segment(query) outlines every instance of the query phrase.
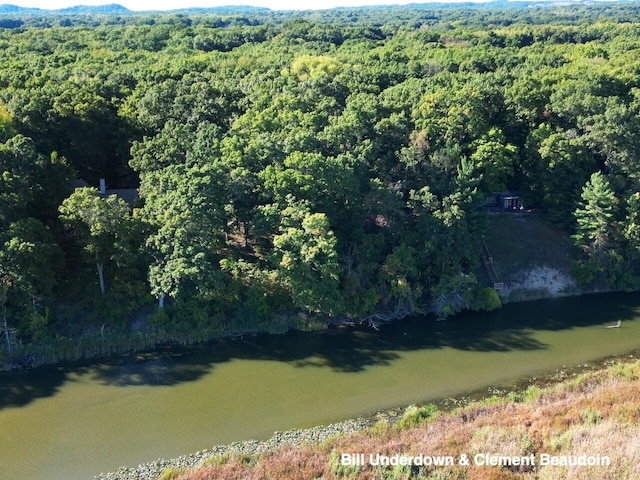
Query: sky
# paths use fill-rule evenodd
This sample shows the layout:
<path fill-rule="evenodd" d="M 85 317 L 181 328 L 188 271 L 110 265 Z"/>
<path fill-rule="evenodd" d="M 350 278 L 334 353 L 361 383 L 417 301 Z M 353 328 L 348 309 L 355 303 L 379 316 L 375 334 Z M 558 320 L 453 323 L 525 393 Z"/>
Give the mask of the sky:
<path fill-rule="evenodd" d="M 385 5 L 415 3 L 420 3 L 421 0 L 0 0 L 0 4 L 6 3 L 26 7 L 34 7 L 46 9 L 55 9 L 81 5 L 89 5 L 93 6 L 116 3 L 134 11 L 151 10 L 168 10 L 192 7 L 209 7 L 235 5 L 246 5 L 266 7 L 276 10 L 294 10 L 321 9 L 339 7 L 374 5 Z M 457 0 L 446 0 L 452 3 Z"/>

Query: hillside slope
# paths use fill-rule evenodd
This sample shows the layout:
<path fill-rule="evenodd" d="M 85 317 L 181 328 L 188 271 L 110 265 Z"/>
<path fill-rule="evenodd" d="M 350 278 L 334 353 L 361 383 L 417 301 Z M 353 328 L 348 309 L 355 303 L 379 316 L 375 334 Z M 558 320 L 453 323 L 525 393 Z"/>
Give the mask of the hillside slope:
<path fill-rule="evenodd" d="M 500 293 L 503 303 L 582 293 L 571 273 L 572 259 L 571 253 L 572 241 L 568 234 L 554 227 L 539 215 L 534 213 L 524 214 L 491 214 L 485 240 L 499 280 L 505 287 Z M 487 274 L 485 270 L 479 274 L 484 283 L 490 282 Z"/>

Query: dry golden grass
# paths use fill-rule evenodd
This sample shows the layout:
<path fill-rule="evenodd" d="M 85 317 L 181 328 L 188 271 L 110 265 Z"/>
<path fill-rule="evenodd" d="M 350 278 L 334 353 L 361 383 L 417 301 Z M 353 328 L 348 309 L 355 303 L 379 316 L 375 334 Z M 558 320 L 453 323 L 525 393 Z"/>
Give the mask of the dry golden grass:
<path fill-rule="evenodd" d="M 337 437 L 320 445 L 308 445 L 297 447 L 283 447 L 255 457 L 230 457 L 207 467 L 181 475 L 179 480 L 231 480 L 372 479 L 523 480 L 640 480 L 640 361 L 630 364 L 612 367 L 548 388 L 531 400 L 521 403 L 505 400 L 476 403 L 412 427 L 402 428 L 383 423 L 365 431 Z M 515 456 L 539 455 L 543 453 L 578 456 L 583 454 L 610 456 L 611 466 L 476 466 L 418 467 L 340 466 L 339 455 L 343 453 L 377 453 L 385 455 L 450 455 L 457 459 L 462 453 L 471 457 L 476 453 Z"/>

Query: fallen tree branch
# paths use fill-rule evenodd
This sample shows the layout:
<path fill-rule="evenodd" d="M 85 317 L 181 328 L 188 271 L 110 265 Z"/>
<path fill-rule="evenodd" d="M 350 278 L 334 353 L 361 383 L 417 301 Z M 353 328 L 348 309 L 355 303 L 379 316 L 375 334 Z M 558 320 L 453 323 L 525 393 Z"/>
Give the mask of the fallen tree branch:
<path fill-rule="evenodd" d="M 377 331 L 379 330 L 379 325 L 375 321 L 383 322 L 387 323 L 392 321 L 401 319 L 409 315 L 412 311 L 407 302 L 400 302 L 394 311 L 389 313 L 376 313 L 366 316 L 357 323 L 366 324 Z"/>

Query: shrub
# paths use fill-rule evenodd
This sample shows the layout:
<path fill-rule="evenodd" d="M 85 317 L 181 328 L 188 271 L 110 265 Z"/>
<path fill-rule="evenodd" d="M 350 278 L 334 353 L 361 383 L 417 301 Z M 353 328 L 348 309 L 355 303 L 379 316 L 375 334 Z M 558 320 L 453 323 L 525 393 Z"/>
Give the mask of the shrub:
<path fill-rule="evenodd" d="M 388 469 L 388 467 L 379 467 L 382 471 L 381 478 L 385 480 L 407 480 L 413 477 L 412 467 L 408 465 L 397 465 L 392 469 Z"/>
<path fill-rule="evenodd" d="M 602 416 L 600 412 L 594 409 L 586 408 L 581 412 L 580 417 L 582 421 L 585 425 L 596 425 L 602 421 Z"/>
<path fill-rule="evenodd" d="M 611 373 L 616 377 L 624 380 L 633 381 L 638 380 L 639 376 L 639 373 L 638 362 L 630 364 L 619 363 L 611 367 Z"/>
<path fill-rule="evenodd" d="M 222 454 L 214 455 L 205 459 L 201 462 L 199 466 L 203 468 L 211 466 L 220 466 L 225 465 L 229 462 L 230 458 L 229 453 L 224 453 Z"/>
<path fill-rule="evenodd" d="M 560 435 L 554 435 L 549 438 L 549 444 L 553 452 L 560 452 L 569 450 L 571 447 L 572 437 L 573 435 L 571 431 L 565 432 Z"/>
<path fill-rule="evenodd" d="M 535 385 L 531 385 L 525 390 L 521 392 L 510 392 L 506 397 L 507 400 L 516 403 L 528 402 L 530 401 L 537 400 L 543 395 L 543 390 L 539 386 Z"/>
<path fill-rule="evenodd" d="M 488 287 L 484 288 L 480 288 L 475 291 L 472 305 L 472 309 L 477 311 L 479 310 L 492 311 L 501 308 L 502 304 L 499 296 L 495 289 Z"/>
<path fill-rule="evenodd" d="M 158 480 L 174 480 L 178 478 L 184 471 L 173 468 L 166 468 L 158 478 Z"/>
<path fill-rule="evenodd" d="M 380 436 L 380 437 L 384 436 L 390 431 L 391 425 L 388 420 L 381 420 L 368 429 L 372 436 Z"/>
<path fill-rule="evenodd" d="M 352 465 L 342 465 L 341 460 L 340 454 L 336 451 L 332 451 L 330 458 L 330 470 L 333 474 L 342 478 L 357 478 L 360 472 L 360 466 Z"/>
<path fill-rule="evenodd" d="M 544 392 L 543 389 L 536 385 L 532 385 L 527 388 L 523 394 L 523 399 L 524 401 L 528 401 L 537 400 L 541 398 Z"/>
<path fill-rule="evenodd" d="M 439 414 L 438 407 L 432 403 L 421 407 L 413 405 L 407 407 L 403 416 L 398 423 L 398 428 L 404 428 L 416 426 L 424 423 L 438 416 Z"/>

